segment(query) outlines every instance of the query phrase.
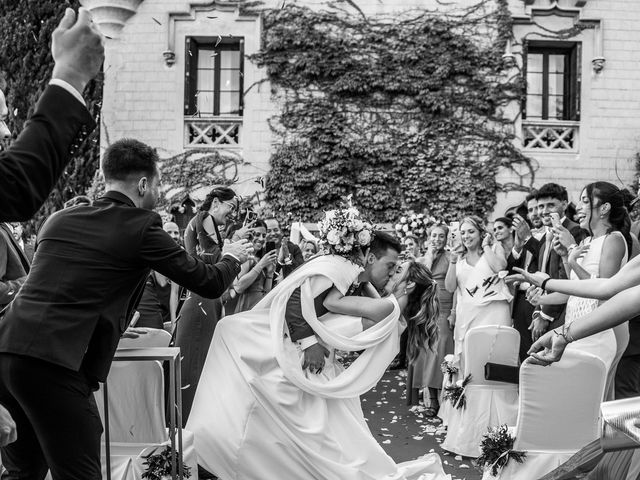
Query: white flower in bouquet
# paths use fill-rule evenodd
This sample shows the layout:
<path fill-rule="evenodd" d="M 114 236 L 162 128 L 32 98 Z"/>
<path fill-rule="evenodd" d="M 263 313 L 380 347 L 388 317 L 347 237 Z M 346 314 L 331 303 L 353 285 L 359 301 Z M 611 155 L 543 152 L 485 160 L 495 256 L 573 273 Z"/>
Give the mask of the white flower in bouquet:
<path fill-rule="evenodd" d="M 325 213 L 325 221 L 331 221 L 335 219 L 336 215 L 336 211 L 334 210 L 330 210 Z"/>
<path fill-rule="evenodd" d="M 359 212 L 355 207 L 351 207 L 346 210 L 346 215 L 349 219 L 353 219 L 359 216 Z"/>
<path fill-rule="evenodd" d="M 403 224 L 406 224 L 407 222 L 407 218 L 403 216 L 403 217 L 400 218 L 400 222 Z"/>
<path fill-rule="evenodd" d="M 361 231 L 364 227 L 365 225 L 363 221 L 359 219 L 355 219 L 352 223 L 353 230 L 357 232 L 357 231 Z"/>
<path fill-rule="evenodd" d="M 448 354 L 444 356 L 444 361 L 449 362 L 453 362 L 454 358 L 454 354 Z"/>
<path fill-rule="evenodd" d="M 403 225 L 402 230 L 403 232 L 407 232 L 409 231 L 409 227 L 406 223 L 405 225 Z"/>
<path fill-rule="evenodd" d="M 417 215 L 417 219 L 422 219 L 424 218 L 424 214 L 421 213 Z"/>
<path fill-rule="evenodd" d="M 456 382 L 456 386 L 461 387 L 463 387 L 463 383 L 464 381 L 465 380 L 461 379 L 457 381 Z"/>
<path fill-rule="evenodd" d="M 331 229 L 327 234 L 327 242 L 332 245 L 338 245 L 340 241 L 340 233 L 335 229 Z"/>
<path fill-rule="evenodd" d="M 417 228 L 418 224 L 416 221 L 413 221 L 410 225 L 410 226 L 412 229 Z"/>
<path fill-rule="evenodd" d="M 343 240 L 345 244 L 351 246 L 353 245 L 355 241 L 355 237 L 353 233 L 349 233 Z"/>
<path fill-rule="evenodd" d="M 367 230 L 363 230 L 358 233 L 357 240 L 358 238 L 358 242 L 361 246 L 365 246 L 368 245 L 371 241 L 371 235 L 369 231 Z"/>
<path fill-rule="evenodd" d="M 399 223 L 395 225 L 395 230 L 397 231 L 401 231 L 403 227 L 401 227 L 403 226 Z"/>

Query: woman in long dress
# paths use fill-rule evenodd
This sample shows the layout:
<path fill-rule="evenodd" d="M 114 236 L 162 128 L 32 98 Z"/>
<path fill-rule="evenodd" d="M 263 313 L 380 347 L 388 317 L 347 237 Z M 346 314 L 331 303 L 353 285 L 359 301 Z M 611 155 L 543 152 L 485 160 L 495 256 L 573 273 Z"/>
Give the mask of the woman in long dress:
<path fill-rule="evenodd" d="M 433 226 L 429 236 L 429 243 L 424 257 L 420 259 L 431 272 L 433 279 L 438 283 L 439 314 L 437 320 L 437 339 L 433 349 L 421 349 L 416 364 L 424 362 L 421 378 L 417 378 L 416 371 L 411 378 L 414 389 L 419 385 L 424 389 L 423 394 L 425 406 L 427 406 L 426 417 L 432 417 L 437 414 L 439 407 L 439 402 L 443 379 L 441 365 L 446 355 L 454 353 L 452 329 L 455 321 L 455 311 L 453 307 L 453 294 L 447 291 L 444 284 L 449 265 L 449 253 L 445 249 L 449 230 L 445 224 Z"/>
<path fill-rule="evenodd" d="M 630 222 L 624 203 L 624 197 L 619 188 L 609 182 L 596 182 L 588 185 L 583 189 L 578 207 L 578 218 L 581 226 L 592 234 L 583 240 L 580 245 L 572 247 L 573 238 L 566 230 L 555 226 L 557 239 L 554 243 L 554 247 L 567 267 L 571 280 L 584 280 L 594 278 L 608 278 L 616 274 L 628 260 L 631 249 Z M 591 353 L 602 359 L 608 370 L 605 394 L 605 400 L 613 399 L 615 373 L 617 365 L 629 342 L 628 322 L 626 322 L 613 328 L 572 343 L 569 348 Z M 598 300 L 556 293 L 543 296 L 540 290 L 531 295 L 531 301 L 536 304 L 567 303 L 564 328 L 568 328 L 600 305 Z"/>
<path fill-rule="evenodd" d="M 222 315 L 222 303 L 220 299 L 208 299 L 190 292 L 180 311 L 176 327 L 175 345 L 181 349 L 182 361 L 182 418 L 185 423 L 188 418 L 196 389 L 216 326 Z M 226 187 L 215 187 L 207 196 L 200 210 L 187 226 L 184 237 L 186 251 L 193 256 L 197 255 L 207 263 L 216 264 L 222 256 L 223 237 L 221 231 L 237 209 L 238 200 L 234 191 Z"/>
<path fill-rule="evenodd" d="M 376 384 L 397 352 L 401 327 L 399 321 L 401 306 L 415 291 L 422 290 L 421 321 L 430 316 L 436 304 L 435 282 L 419 285 L 408 278 L 399 281 L 394 289 L 395 295 L 382 299 L 345 296 L 355 282 L 372 282 L 379 289 L 395 271 L 400 246 L 393 238 L 389 241 L 384 234 L 377 234 L 370 246 L 367 240 L 368 234 L 354 229 L 362 226 L 355 211 L 348 235 L 341 235 L 342 228 L 325 231 L 324 238 L 329 240 L 332 251 L 346 256 L 345 246 L 356 237 L 363 248 L 354 247 L 364 268 L 341 256 L 326 255 L 315 258 L 298 268 L 265 297 L 253 310 L 224 318 L 216 329 L 187 428 L 195 433 L 196 450 L 201 464 L 224 480 L 264 480 L 337 479 L 342 480 L 419 478 L 444 479 L 439 458 L 433 453 L 407 465 L 397 466 L 378 444 L 367 427 L 358 397 Z M 329 353 L 321 373 L 315 374 L 301 368 L 303 356 L 299 346 L 289 340 L 285 319 L 291 294 L 298 289 L 300 293 L 302 314 Z M 364 352 L 344 370 L 335 357 L 335 349 Z M 313 301 L 324 292 L 326 296 L 322 305 L 331 312 L 318 319 Z"/>

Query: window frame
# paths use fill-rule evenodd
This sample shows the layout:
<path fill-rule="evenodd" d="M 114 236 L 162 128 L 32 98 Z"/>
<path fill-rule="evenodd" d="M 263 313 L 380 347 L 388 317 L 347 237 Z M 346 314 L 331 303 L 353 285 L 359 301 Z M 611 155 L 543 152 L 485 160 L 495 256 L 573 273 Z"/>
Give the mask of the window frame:
<path fill-rule="evenodd" d="M 526 40 L 524 44 L 523 53 L 523 75 L 525 82 L 525 87 L 522 104 L 522 120 L 539 121 L 580 121 L 581 71 L 581 42 L 537 41 Z M 530 53 L 543 54 L 542 89 L 542 105 L 541 118 L 527 118 L 528 76 L 528 59 Z M 565 55 L 564 61 L 563 108 L 563 118 L 549 117 L 549 55 Z"/>
<path fill-rule="evenodd" d="M 199 117 L 204 116 L 198 111 L 197 98 L 198 62 L 198 58 L 201 47 L 211 47 L 214 52 L 227 51 L 238 51 L 240 56 L 239 75 L 239 94 L 238 111 L 233 113 L 220 114 L 220 73 L 221 69 L 219 58 L 214 62 L 214 74 L 213 97 L 214 103 L 212 115 L 208 114 L 204 117 L 242 117 L 244 112 L 244 37 L 230 36 L 215 36 L 211 37 L 193 36 L 186 36 L 185 42 L 184 116 Z"/>

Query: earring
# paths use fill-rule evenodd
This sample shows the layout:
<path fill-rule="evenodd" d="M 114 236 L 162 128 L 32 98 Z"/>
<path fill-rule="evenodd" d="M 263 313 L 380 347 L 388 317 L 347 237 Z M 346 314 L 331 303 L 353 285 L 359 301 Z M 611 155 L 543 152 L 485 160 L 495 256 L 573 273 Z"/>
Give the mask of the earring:
<path fill-rule="evenodd" d="M 405 287 L 403 291 L 403 295 L 407 295 L 407 288 Z"/>

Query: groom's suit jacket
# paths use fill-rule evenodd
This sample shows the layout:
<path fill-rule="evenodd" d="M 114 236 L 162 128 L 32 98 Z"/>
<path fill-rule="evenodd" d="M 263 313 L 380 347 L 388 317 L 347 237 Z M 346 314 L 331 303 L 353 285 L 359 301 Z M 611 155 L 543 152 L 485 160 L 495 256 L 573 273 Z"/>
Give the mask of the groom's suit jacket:
<path fill-rule="evenodd" d="M 34 215 L 48 196 L 69 161 L 76 152 L 87 136 L 96 126 L 86 107 L 68 91 L 58 85 L 49 85 L 37 103 L 34 113 L 18 137 L 7 150 L 0 151 L 0 221 L 26 221 Z"/>
<path fill-rule="evenodd" d="M 301 295 L 300 286 L 293 291 L 288 301 L 285 313 L 285 319 L 289 329 L 290 337 L 291 341 L 295 342 L 315 335 L 315 333 L 309 324 L 307 323 L 302 314 L 301 303 Z M 323 303 L 332 286 L 314 298 L 314 306 L 317 318 L 329 312 Z M 362 293 L 360 286 L 348 295 L 360 296 Z"/>
<path fill-rule="evenodd" d="M 111 190 L 91 206 L 77 206 L 56 212 L 45 223 L 38 234 L 38 249 L 28 277 L 14 301 L 10 304 L 0 322 L 0 351 L 40 359 L 76 371 L 82 371 L 92 382 L 105 380 L 121 335 L 128 326 L 143 290 L 146 278 L 152 268 L 201 296 L 213 298 L 218 297 L 229 287 L 240 270 L 240 263 L 231 256 L 224 256 L 216 265 L 209 265 L 189 255 L 163 230 L 161 217 L 154 212 L 136 207 L 126 195 Z"/>

